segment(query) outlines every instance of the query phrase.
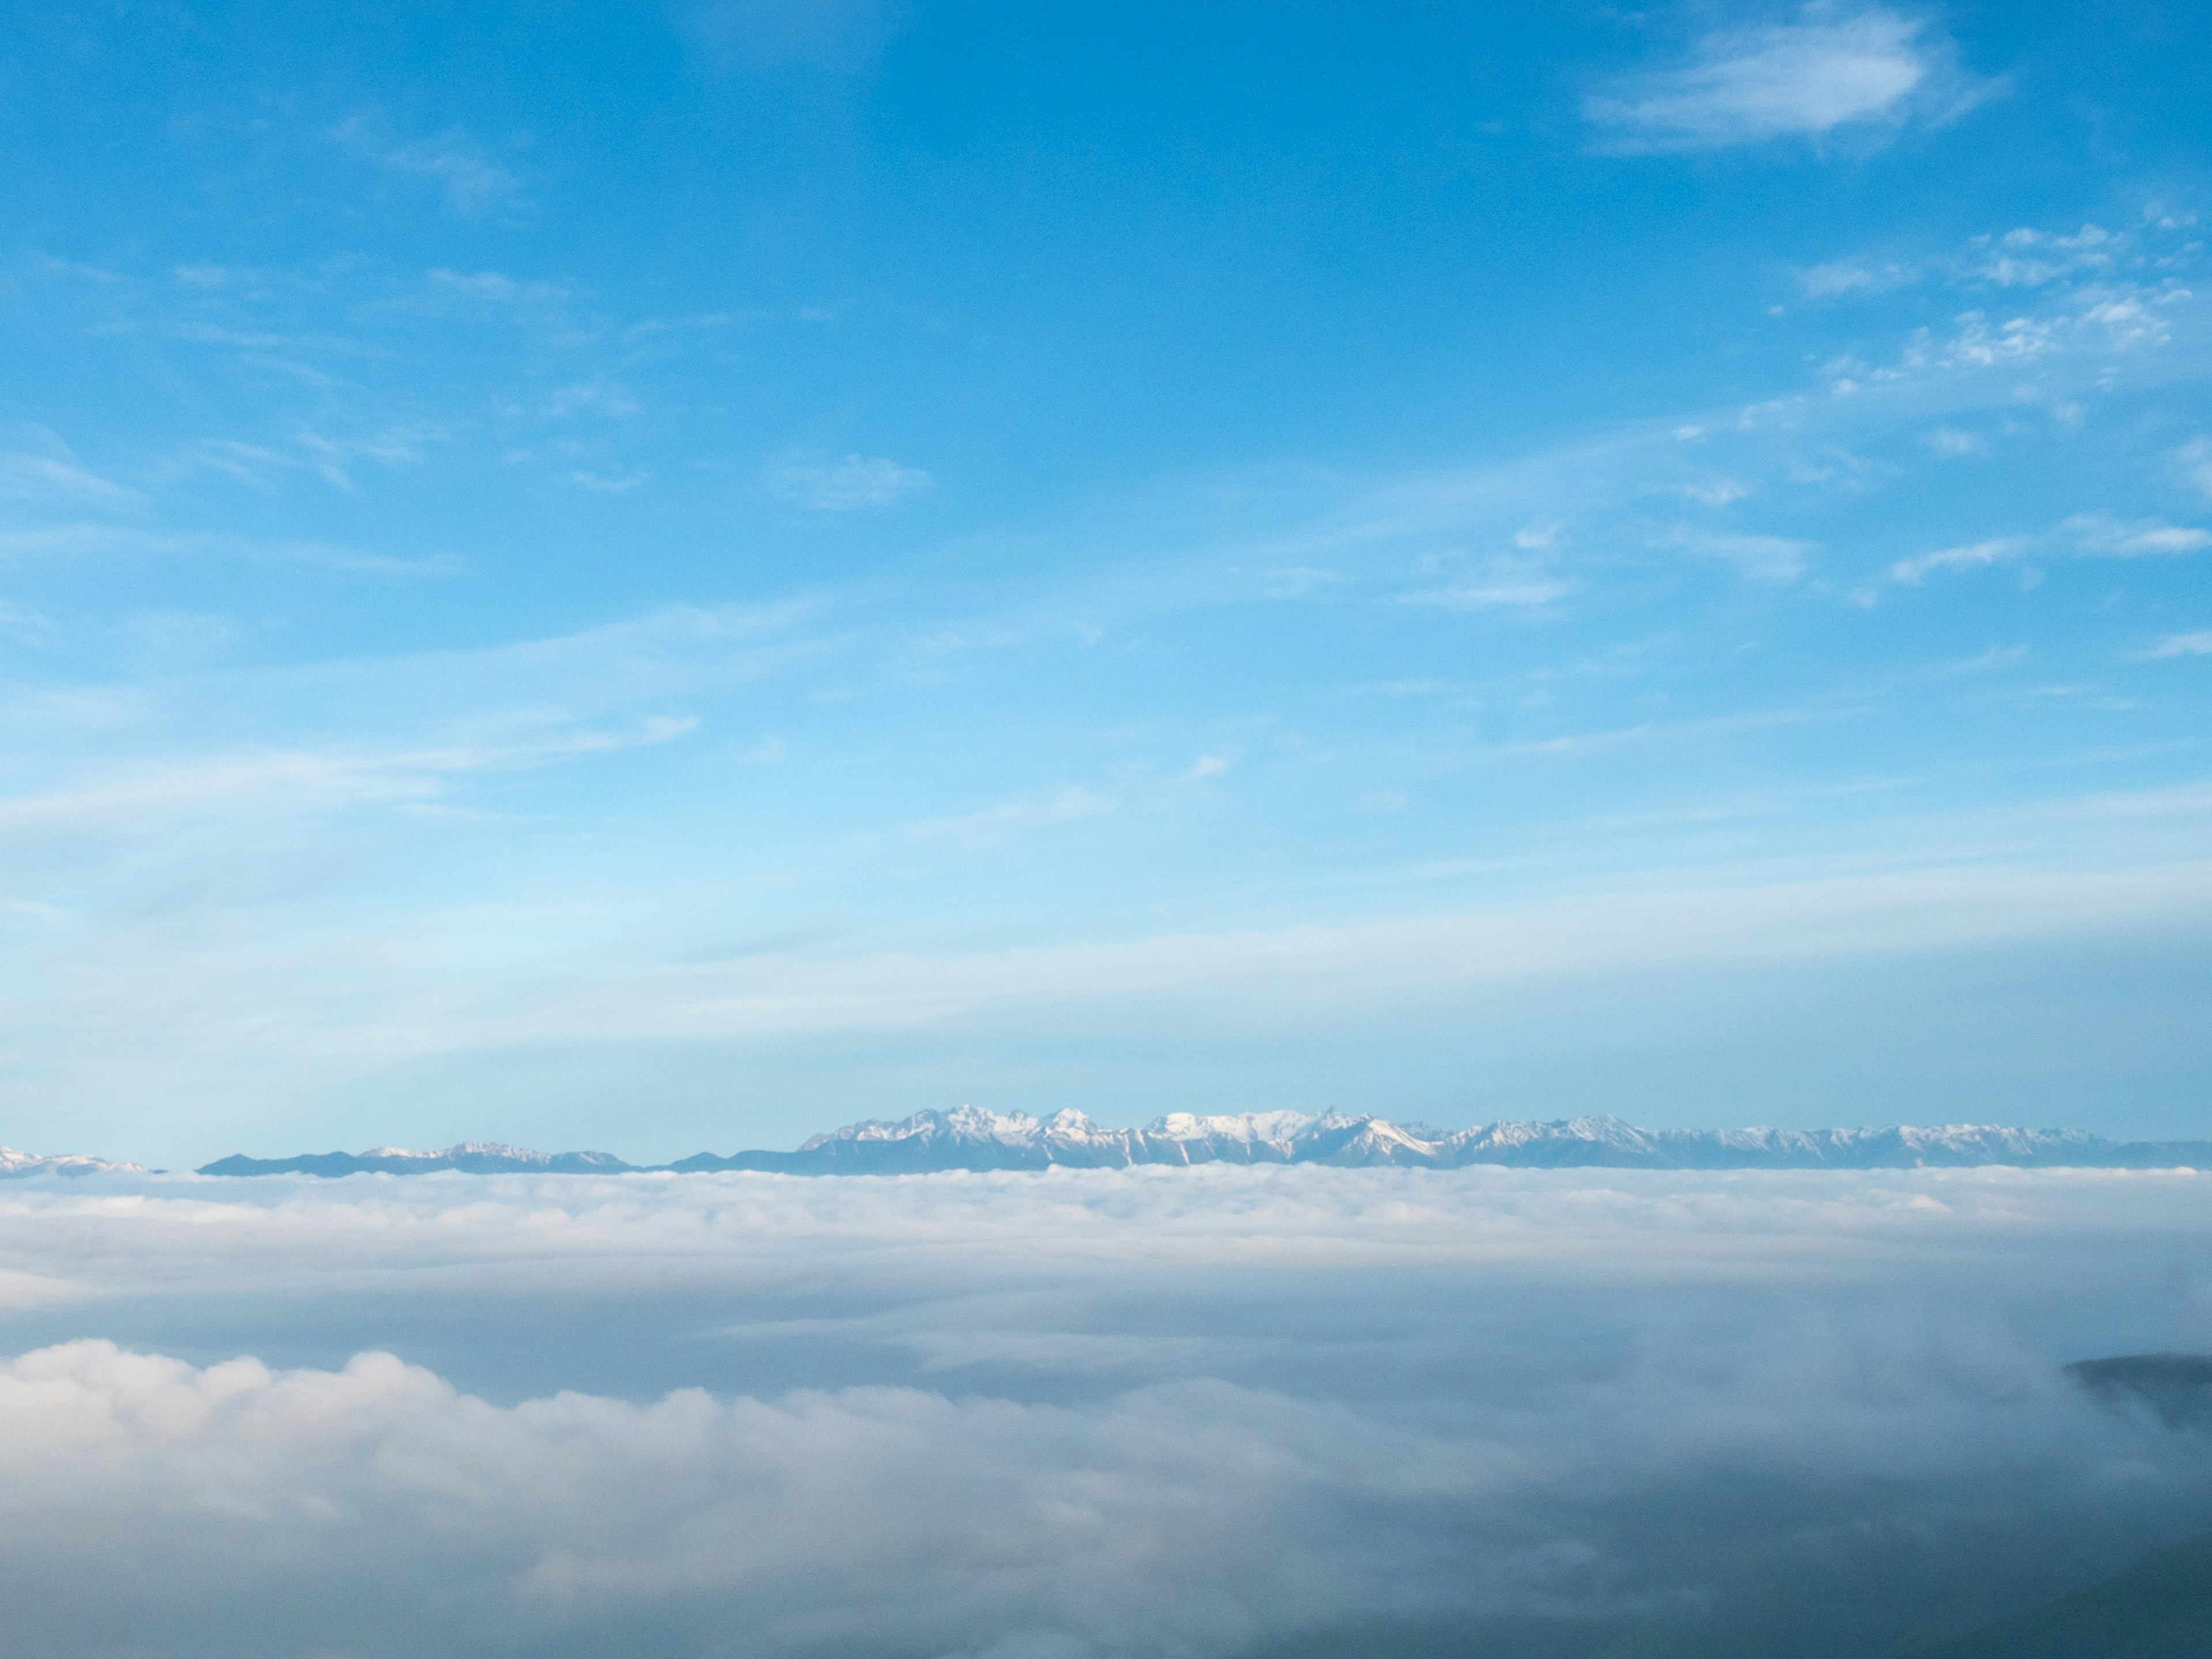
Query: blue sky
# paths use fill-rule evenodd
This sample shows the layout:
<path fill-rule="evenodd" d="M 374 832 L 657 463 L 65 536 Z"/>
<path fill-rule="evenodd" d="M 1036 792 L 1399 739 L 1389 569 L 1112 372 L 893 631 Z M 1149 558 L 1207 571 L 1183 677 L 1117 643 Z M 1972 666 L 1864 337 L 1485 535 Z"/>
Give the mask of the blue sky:
<path fill-rule="evenodd" d="M 2203 17 L 2192 7 L 968 7 L 758 1 L 690 7 L 23 9 L 1 62 L 0 703 L 7 760 L 0 813 L 1 1139 L 166 1159 L 477 1136 L 658 1156 L 789 1141 L 834 1121 L 964 1103 L 1136 1121 L 1162 1110 L 1343 1107 L 1449 1123 L 1606 1109 L 1651 1123 L 2017 1121 L 2204 1135 L 2212 983 L 2212 301 Z"/>

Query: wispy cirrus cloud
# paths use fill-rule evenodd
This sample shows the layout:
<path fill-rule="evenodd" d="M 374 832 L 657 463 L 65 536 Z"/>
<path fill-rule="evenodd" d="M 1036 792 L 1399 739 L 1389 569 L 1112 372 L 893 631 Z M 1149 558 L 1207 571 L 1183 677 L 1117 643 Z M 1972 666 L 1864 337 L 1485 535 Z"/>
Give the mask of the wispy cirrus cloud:
<path fill-rule="evenodd" d="M 1440 572 L 1443 580 L 1415 589 L 1406 596 L 1408 603 L 1462 611 L 1540 611 L 1573 595 L 1579 584 L 1554 569 L 1546 550 L 1554 531 L 1542 533 L 1541 540 L 1523 540 L 1529 532 L 1516 538 L 1516 544 L 1531 549 L 1528 554 L 1497 554 L 1468 566 L 1458 555 L 1429 556 L 1419 562 L 1424 573 Z"/>
<path fill-rule="evenodd" d="M 570 298 L 570 290 L 558 284 L 537 280 L 517 278 L 498 271 L 465 272 L 441 268 L 428 271 L 424 282 L 435 293 L 507 306 L 552 305 Z"/>
<path fill-rule="evenodd" d="M 2176 526 L 2152 517 L 2127 522 L 2104 514 L 2087 514 L 2071 516 L 2058 527 L 2062 535 L 2070 536 L 2080 552 L 2088 556 L 2113 557 L 2169 556 L 2190 554 L 2212 547 L 2212 532 L 2194 526 Z"/>
<path fill-rule="evenodd" d="M 1678 533 L 1677 541 L 1687 552 L 1726 562 L 1751 580 L 1778 585 L 1792 581 L 1803 574 L 1818 550 L 1817 544 L 1803 538 L 1761 534 L 1723 534 L 1686 530 Z"/>
<path fill-rule="evenodd" d="M 2212 437 L 2199 437 L 2182 446 L 2175 452 L 2173 459 L 2177 469 L 2183 479 L 2201 494 L 2212 500 Z"/>
<path fill-rule="evenodd" d="M 758 67 L 803 65 L 845 75 L 868 71 L 908 21 L 907 9 L 891 0 L 700 0 L 677 11 L 678 27 L 719 68 L 742 63 Z"/>
<path fill-rule="evenodd" d="M 2212 629 L 2169 635 L 2162 637 L 2139 655 L 2143 659 L 2153 660 L 2212 655 Z"/>
<path fill-rule="evenodd" d="M 462 560 L 446 552 L 414 556 L 380 554 L 326 542 L 253 538 L 222 532 L 144 530 L 99 523 L 69 523 L 27 528 L 0 529 L 0 555 L 134 558 L 222 557 L 252 562 L 306 565 L 343 574 L 414 578 L 451 575 L 465 568 Z"/>
<path fill-rule="evenodd" d="M 1810 267 L 1798 272 L 1800 284 L 1808 299 L 1833 299 L 1876 295 L 1909 286 L 1921 280 L 1921 271 L 1913 264 L 1891 260 L 1847 258 Z"/>
<path fill-rule="evenodd" d="M 2020 556 L 2030 544 L 2025 538 L 1990 538 L 1972 543 L 1959 544 L 1901 559 L 1891 567 L 1892 580 L 1908 585 L 1921 585 L 1930 574 L 1984 568 Z"/>
<path fill-rule="evenodd" d="M 581 414 L 611 419 L 624 419 L 635 415 L 640 408 L 635 394 L 623 385 L 603 380 L 571 384 L 556 388 L 545 404 L 545 415 L 556 420 Z"/>
<path fill-rule="evenodd" d="M 105 477 L 85 465 L 74 450 L 47 428 L 27 424 L 13 430 L 14 447 L 0 451 L 0 500 L 29 502 L 56 501 L 96 508 L 121 509 L 142 506 L 144 498 L 139 490 Z"/>
<path fill-rule="evenodd" d="M 240 810 L 318 811 L 349 805 L 395 805 L 434 799 L 445 779 L 471 772 L 523 770 L 672 740 L 691 732 L 698 722 L 687 717 L 660 716 L 638 721 L 628 729 L 562 729 L 507 743 L 388 753 L 298 750 L 228 755 L 102 778 L 44 793 L 0 799 L 0 843 L 40 836 L 137 836 L 187 817 Z"/>
<path fill-rule="evenodd" d="M 456 130 L 434 139 L 404 141 L 393 137 L 385 122 L 371 115 L 352 117 L 330 131 L 331 139 L 350 152 L 392 173 L 426 179 L 442 188 L 449 210 L 462 217 L 477 218 L 493 211 L 521 206 L 524 191 L 520 178 L 465 134 Z"/>
<path fill-rule="evenodd" d="M 1583 115 L 1602 134 L 1601 147 L 1620 151 L 1689 150 L 1795 138 L 1821 142 L 1838 137 L 1880 137 L 1915 122 L 1936 123 L 1956 118 L 1994 88 L 1960 69 L 1954 43 L 1930 21 L 1883 7 L 1842 16 L 1825 7 L 1809 7 L 1790 23 L 1709 33 L 1680 64 L 1613 78 L 1584 99 Z"/>
<path fill-rule="evenodd" d="M 2212 532 L 2156 519 L 2123 520 L 2102 513 L 2075 514 L 2043 535 L 1996 537 L 1901 558 L 1890 568 L 1891 579 L 1904 585 L 1919 586 L 1933 574 L 1971 570 L 2033 558 L 2123 558 L 2182 556 L 2212 548 Z"/>
<path fill-rule="evenodd" d="M 934 489 L 935 480 L 928 471 L 888 459 L 852 454 L 836 459 L 790 459 L 770 467 L 765 475 L 768 487 L 778 498 L 811 511 L 840 513 L 886 507 Z"/>
<path fill-rule="evenodd" d="M 390 424 L 378 430 L 340 435 L 302 427 L 295 434 L 295 443 L 306 457 L 307 465 L 332 486 L 349 491 L 355 486 L 351 469 L 363 461 L 386 467 L 410 466 L 423 463 L 431 447 L 452 442 L 451 436 L 442 427 L 429 422 L 412 421 Z"/>
<path fill-rule="evenodd" d="M 1051 795 L 1007 801 L 979 811 L 960 816 L 917 821 L 908 827 L 908 834 L 915 838 L 967 847 L 987 847 L 999 844 L 1026 830 L 1060 825 L 1103 816 L 1118 810 L 1119 801 L 1079 786 L 1071 786 Z"/>

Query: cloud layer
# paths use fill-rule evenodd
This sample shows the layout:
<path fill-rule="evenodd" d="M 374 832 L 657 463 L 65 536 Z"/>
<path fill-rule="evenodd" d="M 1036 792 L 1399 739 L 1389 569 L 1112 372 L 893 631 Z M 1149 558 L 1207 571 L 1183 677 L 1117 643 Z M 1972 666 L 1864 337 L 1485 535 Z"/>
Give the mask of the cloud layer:
<path fill-rule="evenodd" d="M 230 1182 L 147 1177 L 10 1190 L 0 1205 L 19 1358 L 0 1368 L 0 1577 L 21 1637 L 58 1656 L 121 1652 L 157 1630 L 164 1653 L 830 1655 L 1224 1656 L 1449 1639 L 1555 1655 L 1877 1652 L 2097 1574 L 2211 1519 L 2212 1445 L 2074 1391 L 2057 1363 L 2119 1346 L 2185 1346 L 2212 1334 L 2203 1261 L 2205 1176 L 2008 1170 L 1753 1176 L 1208 1170 L 805 1181 L 757 1176 Z"/>

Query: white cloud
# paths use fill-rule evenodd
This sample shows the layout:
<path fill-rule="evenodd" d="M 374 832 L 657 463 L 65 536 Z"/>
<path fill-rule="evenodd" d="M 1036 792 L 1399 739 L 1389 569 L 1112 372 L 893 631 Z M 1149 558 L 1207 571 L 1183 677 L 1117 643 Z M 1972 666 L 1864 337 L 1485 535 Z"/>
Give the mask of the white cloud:
<path fill-rule="evenodd" d="M 432 447 L 452 443 L 452 434 L 438 424 L 426 422 L 396 422 L 373 432 L 337 437 L 304 426 L 296 432 L 294 441 L 309 457 L 307 464 L 333 486 L 350 491 L 354 487 L 350 468 L 363 459 L 389 468 L 422 465 Z"/>
<path fill-rule="evenodd" d="M 1604 895 L 1410 919 L 1017 946 L 828 952 L 815 948 L 668 957 L 569 933 L 574 918 L 559 907 L 496 913 L 470 908 L 366 929 L 213 942 L 141 928 L 37 968 L 0 1024 L 21 1067 L 37 1062 L 74 1076 L 75 1055 L 98 1054 L 110 1067 L 143 1053 L 169 1072 L 185 1048 L 263 1079 L 303 1063 L 322 1078 L 425 1056 L 641 1043 L 754 1044 L 848 1033 L 1035 1030 L 1049 1017 L 1072 1016 L 1091 1030 L 1147 1030 L 1159 1011 L 1201 1012 L 1211 1029 L 1261 1032 L 1354 1026 L 1382 1014 L 1461 1006 L 1470 995 L 1498 988 L 2187 930 L 2212 921 L 2212 866 L 2184 850 L 2143 868 L 1927 866 L 1880 873 L 1687 888 L 1646 884 Z M 910 827 L 912 838 L 975 850 L 1112 811 L 1112 800 L 1072 790 Z M 1546 757 L 1657 738 L 1641 731 L 1526 745 L 1523 754 Z M 2194 797 L 2160 814 L 2165 831 L 2203 825 L 2204 802 Z"/>
<path fill-rule="evenodd" d="M 629 731 L 568 730 L 510 744 L 378 754 L 303 750 L 218 757 L 97 779 L 47 793 L 0 798 L 0 842 L 16 842 L 31 836 L 137 836 L 173 829 L 177 819 L 209 813 L 232 814 L 245 807 L 263 818 L 277 812 L 325 811 L 344 806 L 422 801 L 439 795 L 443 780 L 464 773 L 526 769 L 566 760 L 672 740 L 695 729 L 696 721 L 673 716 L 642 720 Z"/>
<path fill-rule="evenodd" d="M 1688 61 L 1668 69 L 1620 77 L 1584 100 L 1584 116 L 1609 134 L 1608 144 L 1621 149 L 1693 149 L 1795 137 L 1820 140 L 1833 135 L 1893 130 L 1914 120 L 1941 122 L 1963 112 L 1990 89 L 1958 71 L 1950 40 L 1923 21 L 1880 7 L 1845 17 L 1816 6 L 1790 24 L 1717 32 L 1700 40 Z"/>
<path fill-rule="evenodd" d="M 543 1652 L 611 1618 L 677 1618 L 681 1651 L 715 1628 L 742 1627 L 747 1652 L 777 1654 L 924 1643 L 931 1651 L 1075 1656 L 1146 1650 L 1218 1652 L 1357 1607 L 1388 1579 L 1384 1539 L 1362 1542 L 1338 1516 L 1481 1492 L 1505 1458 L 1492 1448 L 1437 1443 L 1278 1395 L 1200 1382 L 1076 1410 L 892 1388 L 725 1401 L 687 1390 L 645 1406 L 569 1393 L 500 1409 L 384 1354 L 363 1354 L 342 1370 L 272 1371 L 251 1358 L 202 1368 L 82 1342 L 32 1353 L 0 1370 L 1 1539 L 50 1586 L 88 1572 L 100 1545 L 161 1565 L 128 1595 L 146 1626 L 197 1645 L 208 1589 L 237 1599 L 226 1623 L 319 1651 L 477 1653 L 518 1639 Z M 66 1633 L 42 1631 L 28 1626 L 43 1653 L 91 1652 Z M 319 1589 L 310 1610 L 278 1586 L 303 1571 Z"/>
<path fill-rule="evenodd" d="M 2020 538 L 1996 538 L 1954 546 L 1899 560 L 1892 566 L 1892 579 L 1908 585 L 1920 585 L 1931 573 L 1979 568 L 2019 556 L 2029 544 Z"/>
<path fill-rule="evenodd" d="M 2100 513 L 2070 516 L 2048 533 L 2036 537 L 1999 537 L 1899 559 L 1890 568 L 1893 580 L 1917 586 L 1933 574 L 1981 568 L 2033 556 L 2124 558 L 2187 556 L 2212 546 L 2212 532 L 2152 519 L 2123 521 Z"/>
<path fill-rule="evenodd" d="M 433 289 L 467 298 L 513 306 L 556 304 L 569 297 L 567 290 L 557 285 L 539 281 L 517 279 L 496 271 L 466 273 L 442 268 L 428 271 L 426 280 Z"/>
<path fill-rule="evenodd" d="M 88 522 L 0 531 L 0 553 L 95 557 L 221 557 L 253 562 L 305 565 L 346 574 L 413 578 L 452 575 L 464 568 L 460 560 L 445 553 L 412 558 L 374 553 L 327 543 L 251 538 L 216 532 L 147 531 Z"/>
<path fill-rule="evenodd" d="M 1577 592 L 1577 583 L 1557 573 L 1543 557 L 1497 555 L 1481 562 L 1476 569 L 1455 575 L 1440 586 L 1419 590 L 1407 596 L 1408 602 L 1458 611 L 1516 610 L 1536 611 L 1552 606 Z M 1422 561 L 1425 567 L 1449 568 L 1456 562 L 1456 556 L 1443 556 Z"/>
<path fill-rule="evenodd" d="M 885 507 L 927 491 L 936 482 L 927 471 L 886 459 L 865 458 L 856 454 L 830 461 L 790 460 L 770 468 L 765 477 L 771 491 L 787 501 L 813 511 L 842 512 Z"/>
<path fill-rule="evenodd" d="M 2060 526 L 2061 532 L 2072 537 L 2080 551 L 2086 555 L 2109 557 L 2172 556 L 2191 554 L 2212 546 L 2212 533 L 2196 527 L 2174 526 L 2154 518 L 2124 522 L 2100 513 L 2073 515 Z"/>
<path fill-rule="evenodd" d="M 1987 434 L 1945 426 L 1933 428 L 1923 435 L 1923 441 L 1936 454 L 1946 459 L 1987 456 L 1993 447 Z"/>
<path fill-rule="evenodd" d="M 0 501 L 56 501 L 106 509 L 129 508 L 143 504 L 140 491 L 101 477 L 84 466 L 71 448 L 47 428 L 22 424 L 9 434 L 21 447 L 0 451 Z"/>
<path fill-rule="evenodd" d="M 477 217 L 497 209 L 519 206 L 523 188 L 519 177 L 462 133 L 454 131 L 436 140 L 396 142 L 380 121 L 367 115 L 349 119 L 330 133 L 332 139 L 358 156 L 392 173 L 431 179 L 443 189 L 449 209 L 463 217 Z"/>
<path fill-rule="evenodd" d="M 1958 316 L 1959 332 L 1944 345 L 1939 361 L 1947 367 L 1984 368 L 2019 366 L 2033 362 L 2061 348 L 2069 331 L 2070 319 L 2014 317 L 1993 326 L 1984 312 L 1969 310 Z"/>
<path fill-rule="evenodd" d="M 1767 535 L 1724 535 L 1685 531 L 1677 533 L 1676 543 L 1698 556 L 1725 561 L 1749 580 L 1775 584 L 1789 583 L 1802 574 L 1819 550 L 1817 544 L 1803 539 Z"/>
<path fill-rule="evenodd" d="M 205 439 L 188 446 L 180 457 L 187 466 L 205 468 L 264 491 L 271 490 L 276 475 L 296 463 L 295 458 L 263 445 L 228 439 Z"/>
<path fill-rule="evenodd" d="M 1829 299 L 1881 294 L 1917 283 L 1921 275 L 1915 267 L 1895 262 L 1853 258 L 1826 263 L 1799 271 L 1799 279 L 1808 298 Z"/>
<path fill-rule="evenodd" d="M 20 644 L 37 648 L 53 643 L 58 635 L 52 618 L 33 609 L 7 602 L 0 602 L 0 631 Z"/>
<path fill-rule="evenodd" d="M 1730 505 L 1747 497 L 1753 493 L 1749 487 L 1732 477 L 1722 477 L 1705 483 L 1683 486 L 1683 494 L 1704 505 L 1718 507 Z"/>
<path fill-rule="evenodd" d="M 2166 635 L 2155 641 L 2142 655 L 2147 659 L 2162 659 L 2179 657 L 2212 655 L 2212 629 Z"/>
<path fill-rule="evenodd" d="M 973 847 L 994 846 L 1018 832 L 1075 822 L 1110 813 L 1117 809 L 1120 802 L 1079 787 L 1071 786 L 1047 798 L 1012 800 L 977 812 L 957 817 L 917 821 L 908 827 L 908 833 L 915 837 Z"/>
<path fill-rule="evenodd" d="M 625 494 L 641 486 L 647 480 L 642 473 L 607 473 L 577 468 L 568 475 L 570 482 L 578 487 L 595 493 L 616 495 Z"/>
<path fill-rule="evenodd" d="M 634 394 L 625 387 L 605 380 L 569 385 L 556 389 L 546 402 L 545 413 L 550 418 L 558 419 L 581 413 L 614 419 L 626 418 L 637 413 L 639 405 Z"/>
<path fill-rule="evenodd" d="M 885 0 L 696 0 L 676 12 L 680 29 L 720 68 L 738 61 L 780 65 L 799 63 L 841 74 L 869 70 L 908 20 L 905 9 Z"/>
<path fill-rule="evenodd" d="M 2208 498 L 2212 498 L 2212 437 L 2199 437 L 2180 447 L 2173 454 L 2177 469 L 2185 482 Z"/>
<path fill-rule="evenodd" d="M 2038 287 L 2086 272 L 2110 270 L 2132 239 L 2107 232 L 2094 224 L 2084 224 L 2077 233 L 2063 234 L 2020 227 L 2000 236 L 1979 236 L 1972 240 L 1959 268 L 1962 275 L 2007 287 Z"/>

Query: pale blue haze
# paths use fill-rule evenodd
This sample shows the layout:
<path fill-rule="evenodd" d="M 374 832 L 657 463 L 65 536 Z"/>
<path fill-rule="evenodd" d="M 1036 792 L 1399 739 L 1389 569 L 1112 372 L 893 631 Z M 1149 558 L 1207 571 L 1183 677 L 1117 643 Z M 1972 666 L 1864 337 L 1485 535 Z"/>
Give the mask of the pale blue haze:
<path fill-rule="evenodd" d="M 708 6 L 14 8 L 0 56 L 1 1142 L 169 1162 L 479 1137 L 661 1159 L 961 1103 L 1131 1124 L 1167 1110 L 1362 1109 L 1446 1125 L 1601 1110 L 1652 1125 L 2012 1121 L 2166 1138 L 2212 1132 L 2212 273 L 2207 15 L 2198 7 L 1007 7 L 744 0 Z"/>

